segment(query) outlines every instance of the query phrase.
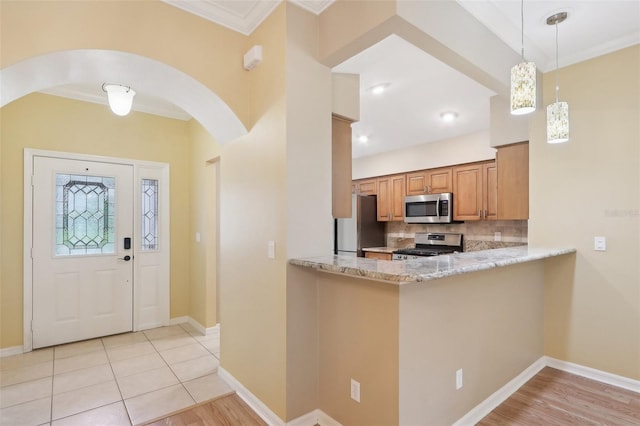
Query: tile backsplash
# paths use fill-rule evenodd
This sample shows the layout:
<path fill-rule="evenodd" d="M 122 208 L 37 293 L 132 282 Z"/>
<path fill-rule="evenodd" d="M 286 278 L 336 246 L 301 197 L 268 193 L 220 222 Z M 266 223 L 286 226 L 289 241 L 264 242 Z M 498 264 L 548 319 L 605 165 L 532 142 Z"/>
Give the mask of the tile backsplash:
<path fill-rule="evenodd" d="M 528 226 L 528 221 L 522 220 L 512 221 L 471 221 L 449 224 L 409 224 L 402 222 L 388 222 L 386 227 L 388 247 L 400 248 L 413 247 L 415 233 L 426 232 L 455 233 L 461 233 L 464 237 L 464 251 L 474 251 L 522 245 L 527 244 Z M 495 241 L 495 232 L 501 232 L 501 241 Z"/>

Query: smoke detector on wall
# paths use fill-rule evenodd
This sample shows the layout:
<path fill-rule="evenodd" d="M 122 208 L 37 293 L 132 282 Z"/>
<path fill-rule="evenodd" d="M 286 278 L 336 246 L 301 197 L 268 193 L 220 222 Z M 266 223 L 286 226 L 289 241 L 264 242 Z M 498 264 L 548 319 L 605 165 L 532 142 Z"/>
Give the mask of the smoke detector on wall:
<path fill-rule="evenodd" d="M 258 45 L 254 45 L 244 56 L 244 68 L 247 70 L 251 70 L 261 63 L 262 59 L 262 46 Z"/>

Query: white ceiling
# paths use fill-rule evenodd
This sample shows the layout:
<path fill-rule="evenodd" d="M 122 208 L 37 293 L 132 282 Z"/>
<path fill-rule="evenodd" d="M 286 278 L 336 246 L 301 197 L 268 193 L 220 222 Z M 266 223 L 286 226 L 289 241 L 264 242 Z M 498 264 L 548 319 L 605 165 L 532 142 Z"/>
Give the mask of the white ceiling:
<path fill-rule="evenodd" d="M 397 36 L 391 36 L 334 68 L 335 71 L 361 74 L 361 120 L 354 125 L 354 136 L 367 135 L 370 139 L 366 145 L 354 140 L 354 158 L 453 137 L 489 128 L 489 98 L 493 92 L 433 58 Z M 568 11 L 569 18 L 559 26 L 559 62 L 561 67 L 620 49 L 640 42 L 640 0 L 529 0 L 524 2 L 525 57 L 535 62 L 541 71 L 546 72 L 555 68 L 555 28 L 546 24 L 546 17 L 561 11 Z M 244 34 L 250 34 L 275 8 L 283 0 L 162 0 L 169 4 Z M 521 27 L 520 0 L 457 0 L 458 4 L 515 51 L 520 53 Z M 174 118 L 188 119 L 188 115 L 172 104 L 144 93 L 137 93 L 133 109 Z M 102 81 L 94 84 L 71 85 L 50 89 L 48 93 L 102 103 L 107 103 L 100 88 Z M 316 14 L 320 13 L 332 4 L 334 0 L 287 0 Z M 382 82 L 391 83 L 385 95 L 377 97 L 365 89 Z M 454 124 L 446 125 L 439 121 L 440 113 L 450 110 L 460 115 Z"/>

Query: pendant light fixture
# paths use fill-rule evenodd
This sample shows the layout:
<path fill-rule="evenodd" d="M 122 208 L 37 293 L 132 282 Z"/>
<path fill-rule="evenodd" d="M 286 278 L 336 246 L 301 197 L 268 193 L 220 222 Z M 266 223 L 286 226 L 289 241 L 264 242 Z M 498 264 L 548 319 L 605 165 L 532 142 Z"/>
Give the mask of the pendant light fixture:
<path fill-rule="evenodd" d="M 558 24 L 566 20 L 567 16 L 567 12 L 560 12 L 549 17 L 545 22 L 549 25 L 555 25 L 556 33 L 556 59 L 555 82 L 555 102 L 547 106 L 547 142 L 552 144 L 566 142 L 569 140 L 569 111 L 568 102 L 559 102 L 559 95 L 558 72 L 559 67 L 558 60 Z"/>
<path fill-rule="evenodd" d="M 124 116 L 128 115 L 132 107 L 133 97 L 135 96 L 136 92 L 129 87 L 116 84 L 110 84 L 104 83 L 102 86 L 103 91 L 107 92 L 109 105 L 113 113 L 119 116 Z"/>
<path fill-rule="evenodd" d="M 511 70 L 511 114 L 516 115 L 528 114 L 536 110 L 536 66 L 534 62 L 526 62 L 524 55 L 524 0 L 521 0 L 521 50 L 522 62 L 514 66 Z"/>

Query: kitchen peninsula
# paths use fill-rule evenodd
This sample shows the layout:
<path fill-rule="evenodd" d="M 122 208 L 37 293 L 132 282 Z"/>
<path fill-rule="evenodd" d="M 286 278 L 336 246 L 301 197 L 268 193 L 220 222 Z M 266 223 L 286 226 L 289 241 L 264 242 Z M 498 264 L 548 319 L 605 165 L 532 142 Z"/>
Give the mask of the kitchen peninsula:
<path fill-rule="evenodd" d="M 509 248 L 452 254 L 404 261 L 388 261 L 355 257 L 333 256 L 291 259 L 290 264 L 299 267 L 301 273 L 312 274 L 317 296 L 316 330 L 305 330 L 317 336 L 319 408 L 342 424 L 396 425 L 425 424 L 452 424 L 543 356 L 543 318 L 545 266 L 548 262 L 574 262 L 574 249 L 550 249 L 519 246 Z M 349 397 L 350 379 L 360 382 L 361 396 L 359 403 Z M 457 390 L 456 372 L 463 385 Z"/>

